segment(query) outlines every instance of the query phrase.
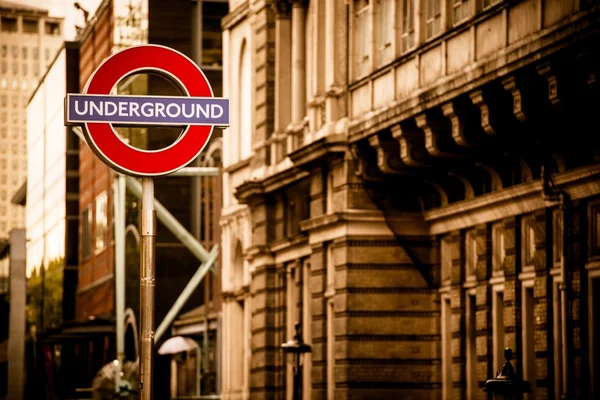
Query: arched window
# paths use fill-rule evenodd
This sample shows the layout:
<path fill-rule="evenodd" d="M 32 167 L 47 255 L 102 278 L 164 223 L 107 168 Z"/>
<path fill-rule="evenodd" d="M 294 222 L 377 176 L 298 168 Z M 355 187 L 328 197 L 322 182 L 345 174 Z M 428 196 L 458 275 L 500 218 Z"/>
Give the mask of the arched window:
<path fill-rule="evenodd" d="M 239 86 L 239 110 L 238 114 L 239 118 L 238 123 L 240 136 L 238 142 L 239 155 L 239 160 L 243 160 L 250 156 L 251 152 L 252 134 L 253 130 L 252 113 L 252 71 L 250 59 L 250 52 L 246 40 L 242 42 L 240 53 Z"/>

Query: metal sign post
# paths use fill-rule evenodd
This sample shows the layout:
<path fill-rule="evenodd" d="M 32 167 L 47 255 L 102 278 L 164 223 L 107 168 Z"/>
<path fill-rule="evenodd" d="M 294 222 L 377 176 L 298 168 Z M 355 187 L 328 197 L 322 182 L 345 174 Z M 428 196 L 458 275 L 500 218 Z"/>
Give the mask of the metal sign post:
<path fill-rule="evenodd" d="M 151 378 L 153 374 L 154 325 L 155 293 L 155 248 L 156 226 L 156 212 L 154 208 L 154 183 L 153 178 L 142 178 L 141 227 L 140 276 L 141 351 L 140 374 L 140 399 L 152 399 L 153 382 Z"/>
<path fill-rule="evenodd" d="M 167 47 L 154 45 L 142 45 L 124 49 L 108 57 L 96 70 L 89 79 L 82 94 L 68 94 L 65 99 L 65 125 L 82 125 L 86 142 L 98 157 L 113 170 L 130 176 L 142 178 L 142 201 L 140 227 L 141 237 L 140 272 L 140 399 L 153 400 L 153 379 L 155 307 L 155 263 L 156 211 L 154 207 L 154 177 L 163 176 L 174 173 L 194 160 L 208 143 L 214 127 L 227 127 L 229 123 L 229 103 L 227 99 L 215 98 L 210 84 L 201 69 L 183 54 Z M 184 130 L 175 143 L 163 149 L 152 151 L 137 149 L 124 142 L 113 128 L 113 124 L 132 126 L 180 126 Z M 134 74 L 143 72 L 161 74 L 178 86 L 186 96 L 152 96 L 110 95 L 120 81 Z M 125 196 L 124 190 L 119 196 Z"/>

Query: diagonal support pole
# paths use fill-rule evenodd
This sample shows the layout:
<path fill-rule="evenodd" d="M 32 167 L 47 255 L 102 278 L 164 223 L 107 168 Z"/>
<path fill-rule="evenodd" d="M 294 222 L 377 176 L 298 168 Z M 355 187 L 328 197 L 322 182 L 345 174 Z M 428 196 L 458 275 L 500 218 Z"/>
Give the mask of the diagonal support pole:
<path fill-rule="evenodd" d="M 158 343 L 161 337 L 166 331 L 194 291 L 206 274 L 213 266 L 218 256 L 219 252 L 218 244 L 211 249 L 208 260 L 203 263 L 192 277 L 156 330 L 155 337 L 155 343 Z"/>
<path fill-rule="evenodd" d="M 199 261 L 204 262 L 208 261 L 209 253 L 179 222 L 158 200 L 154 199 L 154 206 L 157 213 L 157 217 L 192 253 Z M 218 175 L 218 168 L 200 167 L 190 167 L 184 168 L 171 175 L 192 176 L 214 176 Z M 138 180 L 130 176 L 126 176 L 126 187 L 133 192 L 138 199 L 142 199 L 142 185 Z M 80 139 L 86 143 L 81 127 L 73 127 L 72 130 Z M 216 265 L 212 267 L 212 272 L 217 274 L 217 270 Z"/>
<path fill-rule="evenodd" d="M 154 199 L 154 205 L 157 211 L 157 217 L 198 259 L 205 264 L 209 258 L 209 254 L 203 246 L 196 240 L 158 200 Z M 126 179 L 126 186 L 139 198 L 141 198 L 142 186 L 140 182 L 134 178 L 127 176 Z M 216 269 L 214 266 L 212 272 L 216 274 Z"/>

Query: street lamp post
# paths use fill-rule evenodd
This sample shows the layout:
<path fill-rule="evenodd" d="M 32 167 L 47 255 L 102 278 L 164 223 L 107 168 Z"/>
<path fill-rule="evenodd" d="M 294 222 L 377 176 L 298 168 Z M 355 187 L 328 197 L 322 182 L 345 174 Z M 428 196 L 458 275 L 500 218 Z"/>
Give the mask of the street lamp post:
<path fill-rule="evenodd" d="M 506 348 L 504 352 L 506 361 L 500 373 L 496 378 L 489 379 L 485 384 L 485 391 L 493 395 L 493 400 L 519 400 L 523 398 L 523 393 L 531 393 L 531 386 L 529 382 L 525 381 L 519 376 L 516 373 L 510 361 L 512 357 L 512 351 L 510 348 Z"/>
<path fill-rule="evenodd" d="M 300 323 L 296 322 L 295 327 L 296 333 L 292 339 L 287 342 L 282 344 L 281 346 L 284 352 L 293 356 L 294 368 L 293 389 L 293 400 L 300 400 L 300 385 L 301 375 L 300 370 L 301 358 L 303 354 L 311 351 L 311 346 L 304 343 L 302 337 L 300 330 Z"/>

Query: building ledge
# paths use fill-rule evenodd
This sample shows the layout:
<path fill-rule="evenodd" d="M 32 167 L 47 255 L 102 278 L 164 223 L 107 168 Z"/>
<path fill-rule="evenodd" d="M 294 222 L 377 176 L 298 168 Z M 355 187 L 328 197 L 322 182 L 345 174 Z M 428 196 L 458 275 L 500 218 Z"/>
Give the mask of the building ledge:
<path fill-rule="evenodd" d="M 294 165 L 300 168 L 306 169 L 310 169 L 315 163 L 319 163 L 325 160 L 329 155 L 338 154 L 344 154 L 347 150 L 347 142 L 346 135 L 342 134 L 334 134 L 332 135 L 327 135 L 299 148 L 290 154 L 289 156 Z"/>
<path fill-rule="evenodd" d="M 236 25 L 242 21 L 248 14 L 250 9 L 250 1 L 247 0 L 242 2 L 236 7 L 232 10 L 222 19 L 221 26 L 223 30 L 227 30 L 231 29 Z"/>
<path fill-rule="evenodd" d="M 250 204 L 262 198 L 263 194 L 271 193 L 302 179 L 309 176 L 309 173 L 303 170 L 296 168 L 289 168 L 268 177 L 263 180 L 259 180 L 245 181 L 235 189 L 235 196 L 241 204 Z"/>
<path fill-rule="evenodd" d="M 591 35 L 598 33 L 598 22 L 600 18 L 600 7 L 596 6 L 588 10 L 581 11 L 565 19 L 563 23 L 541 30 L 535 35 L 507 47 L 477 62 L 470 64 L 459 73 L 443 77 L 426 87 L 415 89 L 412 96 L 394 100 L 379 108 L 368 111 L 349 122 L 349 143 L 355 143 L 391 126 L 450 100 L 462 93 L 468 92 L 484 85 L 502 76 L 507 76 L 512 72 L 534 63 L 547 56 L 553 54 L 576 41 L 589 39 Z M 392 71 L 408 58 L 404 56 L 389 65 L 350 85 L 350 93 L 360 87 L 373 81 L 384 73 Z M 447 40 L 446 36 L 439 39 Z"/>

